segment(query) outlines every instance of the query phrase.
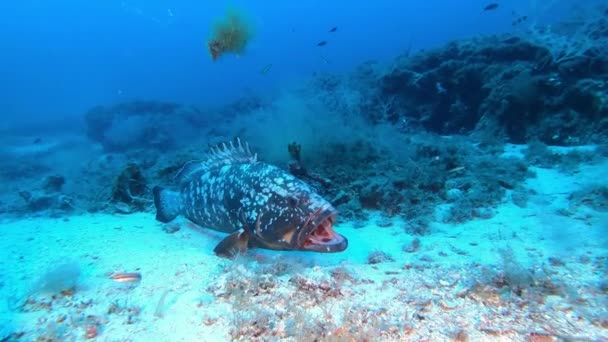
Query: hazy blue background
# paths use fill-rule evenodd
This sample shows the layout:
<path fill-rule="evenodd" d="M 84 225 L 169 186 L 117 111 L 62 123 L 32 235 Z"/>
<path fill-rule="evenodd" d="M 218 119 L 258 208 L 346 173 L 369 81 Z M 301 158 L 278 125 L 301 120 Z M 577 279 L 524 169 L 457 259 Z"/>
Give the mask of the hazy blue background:
<path fill-rule="evenodd" d="M 530 0 L 499 1 L 499 9 L 483 14 L 481 10 L 489 1 L 415 0 L 269 1 L 119 0 L 3 0 L 0 5 L 0 99 L 1 127 L 27 121 L 44 122 L 57 119 L 78 117 L 92 106 L 136 99 L 146 99 L 205 105 L 223 103 L 253 92 L 271 91 L 284 85 L 293 83 L 318 71 L 346 71 L 366 60 L 390 60 L 411 46 L 413 51 L 438 45 L 448 40 L 483 33 L 512 31 L 511 21 L 519 14 L 533 15 L 534 20 L 552 20 L 574 1 L 539 1 L 545 9 L 540 9 Z M 229 7 L 238 8 L 249 15 L 256 27 L 256 36 L 244 56 L 227 56 L 214 63 L 210 59 L 205 43 L 214 21 L 223 16 Z M 267 64 L 274 65 L 265 76 L 259 72 Z M 315 43 L 327 39 L 328 46 L 318 48 Z M 327 33 L 334 26 L 338 27 L 337 33 Z M 331 62 L 326 65 L 321 56 Z"/>

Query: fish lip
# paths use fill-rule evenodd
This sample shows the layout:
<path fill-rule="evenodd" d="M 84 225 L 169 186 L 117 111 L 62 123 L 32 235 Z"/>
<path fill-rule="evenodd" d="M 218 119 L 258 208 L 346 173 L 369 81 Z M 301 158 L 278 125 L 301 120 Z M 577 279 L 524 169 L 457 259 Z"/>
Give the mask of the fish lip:
<path fill-rule="evenodd" d="M 306 226 L 302 228 L 302 232 L 299 234 L 297 243 L 299 250 L 312 251 L 326 253 L 340 252 L 345 250 L 348 245 L 348 240 L 343 236 L 337 233 L 333 229 L 333 224 L 336 220 L 337 216 L 337 212 L 332 206 L 328 206 L 321 209 L 319 214 L 312 218 Z M 327 240 L 320 241 L 311 237 L 313 233 L 318 229 L 322 229 L 324 233 L 328 234 L 332 237 Z"/>

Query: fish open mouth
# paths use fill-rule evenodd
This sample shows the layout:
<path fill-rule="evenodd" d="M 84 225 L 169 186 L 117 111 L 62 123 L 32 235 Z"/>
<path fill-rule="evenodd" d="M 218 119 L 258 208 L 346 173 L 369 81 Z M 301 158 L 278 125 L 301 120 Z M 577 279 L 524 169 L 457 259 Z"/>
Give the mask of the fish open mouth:
<path fill-rule="evenodd" d="M 313 216 L 308 226 L 307 233 L 305 232 L 302 245 L 302 249 L 307 250 L 326 253 L 343 251 L 347 248 L 348 242 L 345 237 L 335 232 L 333 228 L 333 224 L 336 218 L 336 214 L 335 210 L 330 210 L 326 209 L 324 212 L 318 211 Z"/>

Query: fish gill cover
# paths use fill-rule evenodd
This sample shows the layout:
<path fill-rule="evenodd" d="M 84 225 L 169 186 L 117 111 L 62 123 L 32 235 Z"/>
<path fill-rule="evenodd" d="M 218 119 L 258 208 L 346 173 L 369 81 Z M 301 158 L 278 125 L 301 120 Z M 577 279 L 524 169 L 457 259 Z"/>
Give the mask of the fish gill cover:
<path fill-rule="evenodd" d="M 0 340 L 267 340 L 310 341 L 493 340 L 608 340 L 608 260 L 606 228 L 608 224 L 608 29 L 606 4 L 569 7 L 563 2 L 444 2 L 439 7 L 421 2 L 381 3 L 363 8 L 327 3 L 249 6 L 226 12 L 222 3 L 167 7 L 158 3 L 123 1 L 118 15 L 112 3 L 95 4 L 95 13 L 121 29 L 108 39 L 108 26 L 85 16 L 39 8 L 35 18 L 49 12 L 59 15 L 32 33 L 4 34 L 21 38 L 1 55 L 9 88 L 5 88 L 0 153 L 0 298 L 10 305 L 0 306 Z M 9 64 L 11 55 L 43 43 L 44 71 L 28 63 L 38 55 L 19 55 L 18 64 Z M 39 103 L 35 122 L 17 126 L 21 116 L 12 112 L 26 104 Z M 57 101 L 83 109 L 75 116 L 50 123 L 42 120 L 64 110 Z M 566 17 L 541 9 L 552 5 L 562 6 Z M 325 246 L 341 253 L 300 253 L 306 248 L 322 252 Z M 30 8 L 7 14 L 28 18 Z M 200 46 L 207 30 L 211 30 L 207 46 Z M 442 41 L 426 41 L 441 32 Z M 403 13 L 418 14 L 405 21 Z"/>

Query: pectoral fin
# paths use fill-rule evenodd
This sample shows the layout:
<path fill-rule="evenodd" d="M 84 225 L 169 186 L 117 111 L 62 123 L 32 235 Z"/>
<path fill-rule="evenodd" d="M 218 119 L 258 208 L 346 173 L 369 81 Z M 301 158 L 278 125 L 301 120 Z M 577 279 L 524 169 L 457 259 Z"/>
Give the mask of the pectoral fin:
<path fill-rule="evenodd" d="M 244 230 L 240 230 L 236 232 L 229 235 L 220 242 L 214 249 L 216 255 L 230 259 L 234 258 L 237 254 L 241 253 L 245 253 L 247 249 L 249 238 L 248 234 Z"/>

